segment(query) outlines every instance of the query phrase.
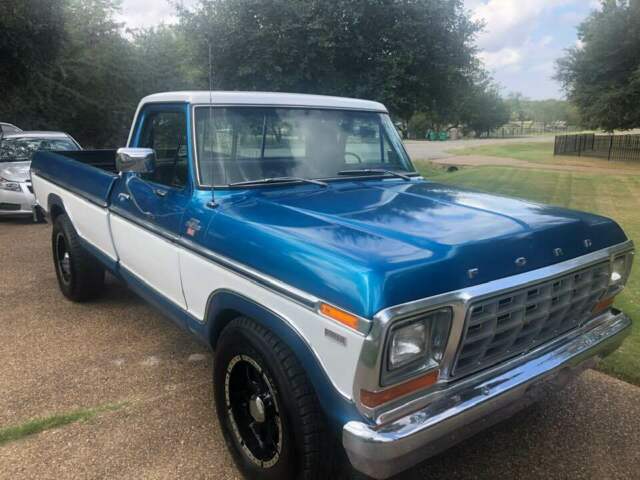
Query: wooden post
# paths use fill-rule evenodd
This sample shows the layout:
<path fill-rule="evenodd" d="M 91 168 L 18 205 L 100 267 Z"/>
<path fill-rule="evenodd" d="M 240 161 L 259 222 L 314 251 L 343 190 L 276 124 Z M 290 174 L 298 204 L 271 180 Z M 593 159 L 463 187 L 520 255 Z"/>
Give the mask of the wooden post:
<path fill-rule="evenodd" d="M 581 156 L 582 136 L 578 136 L 577 141 L 578 146 L 577 147 L 578 152 L 578 156 Z"/>
<path fill-rule="evenodd" d="M 608 155 L 608 161 L 611 161 L 612 150 L 613 144 L 613 138 L 614 138 L 613 134 L 611 135 L 610 136 L 609 148 Z"/>

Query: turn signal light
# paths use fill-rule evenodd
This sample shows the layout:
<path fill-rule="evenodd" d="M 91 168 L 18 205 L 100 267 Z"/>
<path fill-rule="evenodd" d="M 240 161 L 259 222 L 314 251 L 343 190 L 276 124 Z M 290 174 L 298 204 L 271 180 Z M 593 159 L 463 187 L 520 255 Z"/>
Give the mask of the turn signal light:
<path fill-rule="evenodd" d="M 615 298 L 616 297 L 610 297 L 600 301 L 594 308 L 592 312 L 594 313 L 592 314 L 598 314 L 604 311 L 613 305 Z"/>
<path fill-rule="evenodd" d="M 367 407 L 373 408 L 377 407 L 394 399 L 424 388 L 428 387 L 436 383 L 439 377 L 439 370 L 434 370 L 422 376 L 380 392 L 372 392 L 365 390 L 361 390 L 360 395 L 360 400 L 363 405 Z"/>
<path fill-rule="evenodd" d="M 322 314 L 338 322 L 351 328 L 356 330 L 358 329 L 359 321 L 358 317 L 355 316 L 338 308 L 325 303 L 321 303 L 319 309 Z"/>

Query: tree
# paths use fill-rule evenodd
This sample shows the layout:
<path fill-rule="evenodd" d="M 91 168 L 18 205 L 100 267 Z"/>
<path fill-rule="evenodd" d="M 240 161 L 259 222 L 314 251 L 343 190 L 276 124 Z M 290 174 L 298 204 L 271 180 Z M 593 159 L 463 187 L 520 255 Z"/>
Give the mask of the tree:
<path fill-rule="evenodd" d="M 136 65 L 130 60 L 133 56 L 133 50 L 129 41 L 121 34 L 122 26 L 114 19 L 120 4 L 119 0 L 66 0 L 66 24 L 67 38 L 64 49 L 54 68 L 38 73 L 40 85 L 46 88 L 47 95 L 41 103 L 40 118 L 51 127 L 71 132 L 84 146 L 97 148 L 121 146 L 126 140 L 128 125 L 139 98 L 137 92 L 132 88 Z M 50 105 L 56 105 L 56 110 L 51 112 Z"/>
<path fill-rule="evenodd" d="M 53 60 L 59 56 L 65 36 L 63 0 L 3 0 L 0 4 L 0 93 L 0 119 L 14 121 L 19 124 L 21 119 L 14 114 L 24 107 L 23 101 L 30 96 L 25 93 L 31 90 L 33 82 L 32 72 L 49 68 Z"/>
<path fill-rule="evenodd" d="M 51 58 L 55 58 L 58 54 L 64 38 L 63 0 L 3 0 L 0 4 L 0 81 L 0 90 L 5 93 L 10 93 L 28 78 L 29 71 L 33 68 L 38 68 L 48 65 Z"/>
<path fill-rule="evenodd" d="M 571 125 L 580 125 L 580 120 L 575 107 L 571 103 L 565 100 L 550 99 L 544 100 L 532 100 L 519 93 L 513 93 L 507 96 L 506 101 L 511 111 L 511 120 L 516 122 L 529 121 L 533 121 L 548 124 L 557 121 L 563 121 Z"/>
<path fill-rule="evenodd" d="M 416 112 L 411 118 L 408 123 L 408 128 L 407 128 L 410 138 L 419 139 L 424 139 L 427 133 L 432 127 L 432 123 L 428 117 L 424 112 Z"/>
<path fill-rule="evenodd" d="M 576 105 L 585 127 L 600 128 L 609 131 L 616 129 L 630 129 L 640 126 L 640 33 L 640 0 L 607 0 L 602 2 L 602 8 L 592 13 L 578 28 L 578 35 L 581 45 L 568 50 L 565 56 L 558 61 L 556 77 L 562 82 L 570 100 Z"/>
<path fill-rule="evenodd" d="M 202 63 L 195 56 L 196 51 L 194 43 L 185 38 L 184 31 L 170 25 L 161 25 L 159 26 L 130 32 L 133 36 L 132 41 L 135 55 L 131 62 L 135 65 L 135 75 L 132 81 L 139 96 L 143 96 L 153 93 L 174 90 L 189 90 L 206 88 L 207 84 L 202 77 Z"/>
<path fill-rule="evenodd" d="M 133 57 L 133 46 L 122 34 L 121 27 L 114 19 L 120 4 L 119 0 L 60 0 L 52 1 L 28 0 L 10 8 L 20 16 L 8 20 L 18 25 L 9 32 L 12 39 L 22 21 L 30 26 L 18 41 L 3 41 L 10 58 L 18 58 L 13 63 L 17 73 L 8 72 L 13 83 L 0 104 L 0 114 L 3 120 L 11 121 L 26 129 L 62 130 L 70 133 L 86 147 L 119 146 L 126 140 L 127 127 L 139 97 L 136 90 L 132 89 L 135 64 L 125 60 Z M 16 81 L 16 75 L 20 75 L 20 81 Z M 37 20 L 43 15 L 46 20 Z M 3 71 L 0 81 L 5 78 Z"/>
<path fill-rule="evenodd" d="M 477 85 L 469 92 L 464 108 L 463 118 L 465 119 L 466 128 L 472 130 L 477 137 L 486 134 L 508 122 L 511 116 L 511 112 L 507 103 L 503 100 L 497 87 L 489 82 L 488 83 Z"/>
<path fill-rule="evenodd" d="M 200 65 L 206 66 L 208 42 L 212 45 L 216 88 L 235 90 L 270 90 L 342 95 L 374 99 L 384 102 L 400 119 L 407 121 L 415 111 L 424 110 L 444 116 L 460 90 L 466 88 L 473 73 L 479 67 L 475 55 L 474 38 L 481 26 L 468 18 L 461 0 L 378 0 L 363 2 L 359 0 L 202 0 L 192 9 L 182 9 L 178 15 L 187 37 L 198 42 Z M 206 68 L 201 68 L 201 78 L 206 79 Z"/>

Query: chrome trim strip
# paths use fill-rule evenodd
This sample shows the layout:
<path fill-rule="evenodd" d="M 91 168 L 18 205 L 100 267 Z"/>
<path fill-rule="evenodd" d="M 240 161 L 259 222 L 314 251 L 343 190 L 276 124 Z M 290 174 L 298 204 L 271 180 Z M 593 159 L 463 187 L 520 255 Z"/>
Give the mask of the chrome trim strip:
<path fill-rule="evenodd" d="M 320 300 L 317 298 L 283 282 L 252 269 L 221 255 L 215 253 L 187 239 L 182 237 L 178 239 L 177 243 L 187 249 L 205 258 L 247 278 L 255 283 L 268 287 L 269 289 L 286 296 L 309 309 L 316 310 Z"/>
<path fill-rule="evenodd" d="M 617 348 L 630 331 L 632 322 L 625 314 L 616 311 L 602 315 L 597 325 L 582 331 L 569 341 L 543 353 L 533 352 L 522 360 L 519 366 L 510 366 L 504 370 L 486 372 L 448 389 L 445 395 L 423 408 L 381 427 L 377 427 L 355 421 L 348 422 L 343 428 L 343 445 L 351 462 L 355 468 L 375 478 L 383 479 L 395 474 L 510 416 L 537 399 L 552 387 L 562 387 L 572 378 Z"/>
<path fill-rule="evenodd" d="M 218 254 L 191 241 L 159 227 L 155 224 L 144 219 L 138 218 L 126 211 L 116 206 L 111 206 L 109 210 L 111 214 L 118 216 L 147 230 L 156 235 L 220 266 L 251 281 L 309 309 L 320 315 L 319 308 L 320 303 L 328 303 L 310 294 L 229 258 L 225 256 Z M 355 315 L 359 321 L 358 333 L 365 335 L 371 330 L 372 320 Z M 206 323 L 206 318 L 197 321 L 201 323 Z"/>
<path fill-rule="evenodd" d="M 359 366 L 354 383 L 354 398 L 361 413 L 379 423 L 382 413 L 401 405 L 398 415 L 406 413 L 412 408 L 416 408 L 413 401 L 419 397 L 421 406 L 427 403 L 431 394 L 454 381 L 449 375 L 461 338 L 468 305 L 472 301 L 476 301 L 495 295 L 499 295 L 578 270 L 614 257 L 620 253 L 633 250 L 633 242 L 629 240 L 620 244 L 616 245 L 550 266 L 463 289 L 387 308 L 375 314 L 371 330 L 364 343 L 360 358 Z M 392 404 L 372 409 L 362 406 L 359 399 L 361 389 L 377 392 L 384 390 L 380 383 L 380 369 L 382 364 L 384 347 L 390 325 L 397 321 L 444 307 L 453 308 L 453 320 L 448 344 L 440 368 L 440 379 L 437 384 L 429 389 L 429 394 L 425 395 L 424 390 L 396 400 Z"/>

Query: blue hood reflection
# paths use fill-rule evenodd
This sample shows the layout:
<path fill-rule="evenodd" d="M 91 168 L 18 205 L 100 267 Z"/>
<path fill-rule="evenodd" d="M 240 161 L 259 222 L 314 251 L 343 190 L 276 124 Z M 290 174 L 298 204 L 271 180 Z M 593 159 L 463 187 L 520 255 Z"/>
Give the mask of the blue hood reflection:
<path fill-rule="evenodd" d="M 308 185 L 278 188 L 260 188 L 231 194 L 223 200 L 202 241 L 206 246 L 350 311 L 368 317 L 386 307 L 486 282 L 561 262 L 626 240 L 626 236 L 616 223 L 605 217 L 488 194 L 463 190 L 422 180 L 407 182 L 395 180 L 335 182 L 325 189 Z M 527 257 L 526 267 L 517 267 L 514 260 L 519 257 Z M 471 280 L 467 272 L 476 267 L 480 273 Z M 564 253 L 560 258 L 553 254 L 560 247 Z M 584 239 L 593 241 L 589 250 L 585 246 Z"/>

